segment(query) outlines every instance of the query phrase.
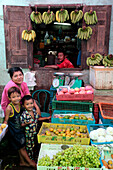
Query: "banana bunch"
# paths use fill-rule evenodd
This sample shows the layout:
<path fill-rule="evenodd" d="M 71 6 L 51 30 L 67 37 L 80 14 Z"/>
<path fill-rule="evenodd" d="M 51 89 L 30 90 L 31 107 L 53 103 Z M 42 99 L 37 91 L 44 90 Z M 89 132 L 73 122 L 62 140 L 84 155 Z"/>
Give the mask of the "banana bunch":
<path fill-rule="evenodd" d="M 69 20 L 69 15 L 67 10 L 65 9 L 61 9 L 57 11 L 56 12 L 56 22 L 57 20 L 60 24 L 60 22 L 63 23 L 67 20 Z"/>
<path fill-rule="evenodd" d="M 86 63 L 88 66 L 93 65 L 100 65 L 100 63 L 103 58 L 103 56 L 101 54 L 97 53 L 96 54 L 92 54 L 90 58 L 89 56 L 86 61 Z"/>
<path fill-rule="evenodd" d="M 49 24 L 53 22 L 54 20 L 55 22 L 55 13 L 54 15 L 53 11 L 48 10 L 48 11 L 43 13 L 42 15 L 42 19 L 45 24 Z"/>
<path fill-rule="evenodd" d="M 106 66 L 113 67 L 113 55 L 111 53 L 110 55 L 104 56 L 103 60 L 102 61 L 103 64 L 106 68 Z"/>
<path fill-rule="evenodd" d="M 85 23 L 88 25 L 92 25 L 97 23 L 98 21 L 96 13 L 96 11 L 94 11 L 90 10 L 90 11 L 85 13 L 84 16 Z"/>
<path fill-rule="evenodd" d="M 36 35 L 36 34 L 34 30 L 29 30 L 31 31 L 25 30 L 23 30 L 22 33 L 22 39 L 28 41 L 28 42 L 32 40 L 33 40 L 34 43 Z"/>
<path fill-rule="evenodd" d="M 83 15 L 83 14 L 82 10 L 77 11 L 79 10 L 75 10 L 71 12 L 70 15 L 71 22 L 74 24 L 78 22 L 82 19 Z"/>
<path fill-rule="evenodd" d="M 33 11 L 30 16 L 31 20 L 37 24 L 41 24 L 42 22 L 42 16 L 40 12 L 36 11 L 37 12 Z"/>
<path fill-rule="evenodd" d="M 78 33 L 77 37 L 82 40 L 85 39 L 86 40 L 90 39 L 90 38 L 92 34 L 92 28 L 88 26 L 89 27 L 84 26 L 83 27 L 78 29 Z"/>

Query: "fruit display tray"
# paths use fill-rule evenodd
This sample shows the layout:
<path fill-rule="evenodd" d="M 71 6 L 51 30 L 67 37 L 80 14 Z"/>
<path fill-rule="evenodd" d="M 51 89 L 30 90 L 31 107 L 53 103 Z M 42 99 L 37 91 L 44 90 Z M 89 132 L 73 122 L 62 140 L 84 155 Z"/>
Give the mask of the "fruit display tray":
<path fill-rule="evenodd" d="M 55 110 L 71 110 L 75 111 L 88 112 L 93 112 L 93 103 L 90 101 L 91 102 L 87 101 L 88 102 L 84 101 L 58 101 L 57 102 L 56 97 L 55 95 L 52 101 L 52 111 Z"/>
<path fill-rule="evenodd" d="M 113 125 L 109 124 L 88 124 L 87 126 L 89 134 L 91 134 L 89 133 L 93 130 L 97 130 L 98 128 L 102 128 L 106 129 L 108 127 L 113 127 Z M 97 142 L 96 140 L 92 140 L 91 138 L 90 142 L 91 140 L 91 145 L 100 145 L 113 144 L 113 141 L 109 142 Z"/>
<path fill-rule="evenodd" d="M 63 147 L 73 147 L 73 145 L 69 145 L 57 144 L 43 144 L 45 143 L 41 144 L 41 146 L 37 162 L 37 170 L 102 170 L 102 168 L 93 168 L 77 167 L 63 167 L 59 166 L 61 167 L 56 166 L 52 167 L 54 166 L 38 166 L 38 162 L 40 158 L 41 160 L 41 158 L 46 156 L 47 154 L 52 160 L 53 155 L 54 155 L 60 151 L 61 151 L 65 148 Z M 85 147 L 90 147 L 89 145 L 85 145 Z M 100 161 L 101 165 L 102 164 L 101 162 L 101 158 Z"/>
<path fill-rule="evenodd" d="M 47 143 L 56 144 L 54 143 L 59 144 L 77 144 L 75 143 L 79 144 L 84 145 L 89 145 L 90 141 L 89 135 L 88 131 L 87 126 L 83 125 L 78 125 L 70 124 L 72 125 L 63 124 L 59 124 L 49 123 L 43 122 L 43 123 L 40 129 L 38 135 L 37 133 L 38 143 Z M 77 131 L 77 136 L 71 135 L 68 133 L 68 135 L 63 135 L 61 136 L 58 132 L 56 136 L 56 131 L 58 131 L 58 129 L 64 130 L 62 129 L 66 130 L 65 131 L 70 128 L 73 128 L 75 131 L 75 128 L 78 132 Z M 47 131 L 52 128 L 54 129 L 55 135 L 53 132 L 53 134 L 49 132 Z M 80 128 L 82 132 L 83 130 L 83 133 L 80 133 L 80 129 L 79 131 Z M 44 133 L 47 132 L 49 133 L 45 133 L 47 134 Z M 82 136 L 82 137 L 79 136 L 83 135 Z"/>
<path fill-rule="evenodd" d="M 77 100 L 83 101 L 81 100 L 93 101 L 94 97 L 94 94 L 61 94 L 63 95 L 59 94 L 61 95 L 56 94 L 56 99 L 59 101 L 79 101 Z"/>
<path fill-rule="evenodd" d="M 93 114 L 89 112 L 81 112 L 75 111 L 59 110 L 54 110 L 52 115 L 51 122 L 54 123 L 69 124 L 84 125 L 91 124 L 95 124 L 95 120 Z M 84 116 L 83 119 L 79 118 L 81 115 Z M 67 119 L 66 117 L 67 115 Z M 74 117 L 75 115 L 75 119 Z M 85 119 L 86 118 L 88 119 Z"/>

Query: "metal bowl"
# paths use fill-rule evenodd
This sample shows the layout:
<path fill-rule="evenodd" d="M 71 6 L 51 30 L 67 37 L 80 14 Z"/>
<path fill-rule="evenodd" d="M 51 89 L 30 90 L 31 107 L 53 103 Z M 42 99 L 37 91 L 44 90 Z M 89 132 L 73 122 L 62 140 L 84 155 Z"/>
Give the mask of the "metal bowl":
<path fill-rule="evenodd" d="M 54 76 L 64 76 L 65 74 L 66 73 L 56 72 L 55 71 Z"/>
<path fill-rule="evenodd" d="M 69 73 L 69 76 L 78 77 L 79 76 L 83 76 L 83 73 Z"/>

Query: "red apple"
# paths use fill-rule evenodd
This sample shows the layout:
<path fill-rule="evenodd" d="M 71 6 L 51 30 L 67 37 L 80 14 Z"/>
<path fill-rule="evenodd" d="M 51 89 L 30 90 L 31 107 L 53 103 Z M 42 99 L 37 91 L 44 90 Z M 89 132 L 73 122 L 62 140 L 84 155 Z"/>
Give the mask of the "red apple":
<path fill-rule="evenodd" d="M 77 87 L 73 90 L 75 90 L 75 92 L 79 92 L 81 90 Z"/>
<path fill-rule="evenodd" d="M 78 93 L 81 94 L 86 94 L 86 91 L 84 90 L 82 90 Z"/>
<path fill-rule="evenodd" d="M 79 94 L 79 92 L 75 92 L 74 94 Z"/>
<path fill-rule="evenodd" d="M 80 87 L 80 90 L 84 91 L 83 90 L 85 91 L 85 87 Z"/>
<path fill-rule="evenodd" d="M 65 94 L 61 91 L 57 93 L 59 94 L 57 95 L 63 95 Z"/>
<path fill-rule="evenodd" d="M 61 91 L 64 93 L 68 92 L 68 89 L 67 88 L 63 88 Z"/>
<path fill-rule="evenodd" d="M 74 94 L 75 92 L 75 90 L 74 89 L 70 89 L 69 92 L 70 94 Z"/>
<path fill-rule="evenodd" d="M 93 91 L 91 90 L 87 90 L 86 93 L 89 94 L 93 94 Z"/>
<path fill-rule="evenodd" d="M 85 87 L 86 92 L 88 90 L 92 90 L 92 86 L 88 85 Z"/>

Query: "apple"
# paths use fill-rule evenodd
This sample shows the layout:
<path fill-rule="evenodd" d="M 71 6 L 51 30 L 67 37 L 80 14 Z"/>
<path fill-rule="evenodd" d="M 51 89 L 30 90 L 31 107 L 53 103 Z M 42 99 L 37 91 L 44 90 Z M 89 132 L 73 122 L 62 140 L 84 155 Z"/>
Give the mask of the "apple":
<path fill-rule="evenodd" d="M 65 94 L 61 91 L 57 93 L 59 94 L 57 95 L 63 95 Z"/>
<path fill-rule="evenodd" d="M 68 89 L 67 88 L 63 88 L 61 91 L 64 93 L 68 92 Z"/>
<path fill-rule="evenodd" d="M 86 92 L 88 90 L 92 90 L 92 86 L 88 85 L 85 87 Z"/>
<path fill-rule="evenodd" d="M 84 91 L 83 90 L 85 91 L 85 87 L 80 87 L 80 90 Z"/>
<path fill-rule="evenodd" d="M 71 93 L 67 92 L 64 94 L 68 95 Z"/>
<path fill-rule="evenodd" d="M 74 89 L 70 89 L 69 92 L 70 94 L 74 94 L 75 92 L 75 90 Z"/>
<path fill-rule="evenodd" d="M 79 92 L 75 92 L 74 94 L 79 94 Z"/>
<path fill-rule="evenodd" d="M 93 91 L 91 90 L 87 90 L 86 93 L 89 94 L 93 94 Z"/>
<path fill-rule="evenodd" d="M 79 92 L 81 90 L 77 87 L 73 90 L 75 90 L 75 92 Z"/>
<path fill-rule="evenodd" d="M 84 90 L 82 90 L 78 93 L 81 94 L 86 94 L 86 91 Z"/>

